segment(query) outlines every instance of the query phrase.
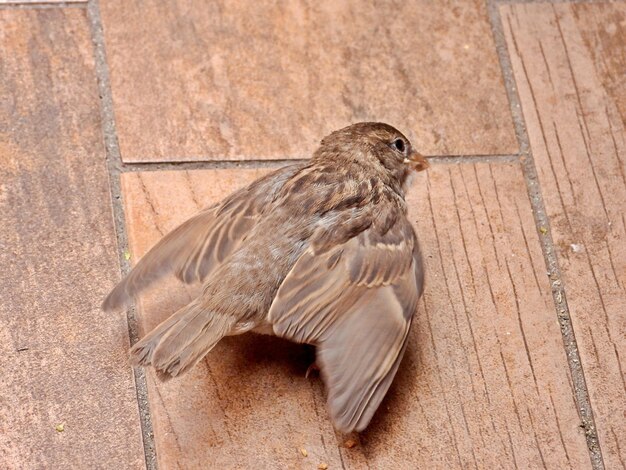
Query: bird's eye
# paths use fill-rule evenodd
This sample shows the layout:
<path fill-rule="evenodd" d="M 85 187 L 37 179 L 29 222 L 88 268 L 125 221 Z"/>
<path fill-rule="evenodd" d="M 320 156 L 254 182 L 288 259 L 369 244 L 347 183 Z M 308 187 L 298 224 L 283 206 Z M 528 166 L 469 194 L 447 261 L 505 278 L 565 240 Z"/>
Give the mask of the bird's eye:
<path fill-rule="evenodd" d="M 396 139 L 392 144 L 393 147 L 400 152 L 404 153 L 404 152 L 406 148 L 405 142 L 401 139 Z"/>

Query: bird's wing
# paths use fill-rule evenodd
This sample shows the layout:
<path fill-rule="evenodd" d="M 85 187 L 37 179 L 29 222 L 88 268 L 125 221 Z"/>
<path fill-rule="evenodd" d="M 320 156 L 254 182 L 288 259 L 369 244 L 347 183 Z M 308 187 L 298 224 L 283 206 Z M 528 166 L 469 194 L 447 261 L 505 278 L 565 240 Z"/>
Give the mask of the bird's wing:
<path fill-rule="evenodd" d="M 286 181 L 298 171 L 299 165 L 291 165 L 265 176 L 233 194 L 220 203 L 210 206 L 169 233 L 144 255 L 128 275 L 112 290 L 103 303 L 103 310 L 116 310 L 126 306 L 144 289 L 165 276 L 174 273 L 182 282 L 191 283 L 205 279 L 209 273 L 237 248 L 257 222 L 264 210 L 274 199 Z"/>
<path fill-rule="evenodd" d="M 408 219 L 403 215 L 384 233 L 380 233 L 372 226 L 346 242 L 321 253 L 312 246 L 299 258 L 279 289 L 268 314 L 276 334 L 295 341 L 317 345 L 317 361 L 328 389 L 328 406 L 336 427 L 345 432 L 365 429 L 393 380 L 406 346 L 409 328 L 422 290 L 423 272 L 417 240 Z"/>

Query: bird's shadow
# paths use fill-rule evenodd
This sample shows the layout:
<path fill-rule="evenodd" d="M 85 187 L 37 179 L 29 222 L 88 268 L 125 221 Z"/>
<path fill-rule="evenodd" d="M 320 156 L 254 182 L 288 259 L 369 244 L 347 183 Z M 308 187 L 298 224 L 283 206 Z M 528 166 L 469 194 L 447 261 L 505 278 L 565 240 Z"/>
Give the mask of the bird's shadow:
<path fill-rule="evenodd" d="M 267 379 L 268 374 L 282 381 L 289 381 L 296 386 L 301 385 L 307 380 L 311 383 L 312 392 L 318 396 L 313 402 L 305 406 L 318 406 L 326 401 L 326 394 L 320 375 L 315 373 L 304 379 L 308 367 L 315 362 L 315 347 L 303 344 L 298 344 L 276 337 L 254 334 L 245 334 L 240 336 L 227 337 L 222 340 L 224 352 L 216 351 L 216 356 L 220 356 L 226 351 L 236 365 L 232 373 L 249 384 Z M 406 351 L 395 378 L 390 388 L 366 430 L 360 433 L 362 446 L 367 446 L 368 442 L 376 442 L 380 436 L 384 435 L 388 438 L 390 433 L 399 432 L 393 425 L 400 421 L 399 417 L 407 415 L 412 403 L 410 391 L 417 389 L 420 372 L 420 353 L 417 342 L 416 331 L 413 331 Z M 248 387 L 241 387 L 240 391 L 245 395 L 240 397 L 246 401 L 255 397 L 254 392 L 247 392 Z M 324 415 L 322 410 L 318 410 L 323 419 L 331 420 L 329 415 Z M 208 356 L 211 362 L 220 358 Z M 262 402 L 257 406 L 265 406 Z"/>
<path fill-rule="evenodd" d="M 226 337 L 221 340 L 220 346 L 229 351 L 236 369 L 248 376 L 246 380 L 253 381 L 256 373 L 266 373 L 268 369 L 278 373 L 293 376 L 304 377 L 307 369 L 315 360 L 315 347 L 308 345 L 295 343 L 278 337 L 253 333 L 247 333 L 241 335 Z"/>
<path fill-rule="evenodd" d="M 241 409 L 237 412 L 255 413 L 254 407 L 272 406 L 272 396 L 259 395 L 258 388 L 262 384 L 271 388 L 270 382 L 275 381 L 283 386 L 298 387 L 307 387 L 317 396 L 313 402 L 306 406 L 313 407 L 325 402 L 326 394 L 318 374 L 313 374 L 305 379 L 306 370 L 315 360 L 315 348 L 309 345 L 299 344 L 277 337 L 252 333 L 246 333 L 241 335 L 226 337 L 206 356 L 205 361 L 215 386 L 221 388 L 231 388 L 236 387 L 239 401 L 252 403 L 251 408 L 245 411 Z M 416 389 L 420 371 L 420 363 L 416 324 L 413 326 L 406 352 L 393 382 L 367 429 L 361 433 L 361 443 L 366 446 L 369 441 L 376 441 L 379 435 L 394 432 L 392 424 L 398 421 L 398 416 L 402 416 L 411 405 L 411 396 L 407 391 Z M 196 289 L 188 288 L 168 290 L 167 295 L 154 296 L 143 304 L 145 330 L 144 334 L 185 304 L 198 293 Z M 220 363 L 227 363 L 227 372 L 220 368 Z M 297 400 L 297 392 L 292 389 L 292 396 Z M 291 393 L 286 389 L 285 394 Z M 327 414 L 326 419 L 331 420 Z"/>
<path fill-rule="evenodd" d="M 206 357 L 210 364 L 221 356 L 227 355 L 234 372 L 241 372 L 247 381 L 253 380 L 255 371 L 265 370 L 270 366 L 284 374 L 296 374 L 303 377 L 308 367 L 315 361 L 314 350 L 312 346 L 295 343 L 273 336 L 251 333 L 247 333 L 239 335 L 224 337 L 218 344 Z M 142 320 L 141 336 L 143 336 L 193 299 L 201 294 L 201 287 L 197 285 L 187 285 L 183 286 L 175 282 L 170 282 L 165 288 L 151 289 L 141 300 L 140 308 Z"/>

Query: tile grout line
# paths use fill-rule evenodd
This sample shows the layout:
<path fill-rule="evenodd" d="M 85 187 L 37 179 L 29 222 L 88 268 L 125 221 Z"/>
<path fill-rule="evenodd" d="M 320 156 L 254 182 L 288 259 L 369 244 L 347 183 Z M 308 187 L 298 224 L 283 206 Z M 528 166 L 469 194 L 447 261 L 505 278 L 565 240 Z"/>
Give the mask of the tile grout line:
<path fill-rule="evenodd" d="M 106 163 L 108 171 L 112 209 L 116 233 L 120 267 L 123 275 L 130 271 L 130 264 L 124 255 L 129 246 L 125 228 L 124 210 L 122 200 L 120 172 L 121 168 L 121 158 L 116 133 L 109 79 L 109 73 L 106 57 L 102 24 L 99 7 L 97 0 L 90 0 L 87 4 L 87 16 L 89 21 L 94 49 L 94 59 L 100 99 L 102 127 L 105 146 Z M 148 402 L 146 373 L 143 368 L 134 367 L 133 369 L 144 451 L 146 470 L 157 470 L 156 454 L 152 422 Z M 128 330 L 131 344 L 135 343 L 138 339 L 138 329 L 137 320 L 134 308 L 127 311 Z"/>
<path fill-rule="evenodd" d="M 213 160 L 191 161 L 171 161 L 167 162 L 161 161 L 135 162 L 119 162 L 119 171 L 123 173 L 129 172 L 168 171 L 177 170 L 186 171 L 214 169 L 241 169 L 278 168 L 289 164 L 304 163 L 309 159 L 300 158 L 288 159 L 280 159 L 262 160 L 258 159 L 252 160 Z M 508 163 L 519 162 L 521 154 L 505 154 L 499 155 L 457 155 L 425 156 L 429 162 L 438 164 L 475 163 Z"/>
<path fill-rule="evenodd" d="M 87 8 L 88 0 L 68 1 L 63 1 L 43 0 L 34 2 L 30 2 L 15 0 L 10 0 L 6 3 L 0 3 L 0 10 L 7 9 L 37 9 L 60 8 Z M 545 3 L 608 3 L 606 2 L 617 3 L 625 0 L 494 0 L 501 4 Z"/>
<path fill-rule="evenodd" d="M 0 3 L 0 10 L 36 10 L 73 8 L 86 9 L 87 5 L 86 1 L 79 2 L 51 2 L 13 3 Z"/>
<path fill-rule="evenodd" d="M 176 170 L 185 171 L 221 169 L 258 169 L 262 168 L 277 169 L 285 165 L 307 162 L 308 159 L 297 158 L 299 159 L 252 160 L 213 160 L 191 161 L 158 161 L 136 162 L 121 162 L 119 171 L 125 173 L 129 172 L 170 171 Z"/>
<path fill-rule="evenodd" d="M 426 156 L 426 158 L 429 163 L 442 164 L 463 164 L 486 163 L 518 163 L 522 155 L 518 153 L 519 154 L 503 154 L 481 155 L 454 155 L 432 156 Z"/>
<path fill-rule="evenodd" d="M 617 3 L 625 0 L 489 0 L 494 1 L 499 4 L 507 4 L 511 5 L 518 4 L 528 4 L 532 3 L 535 4 L 566 3 L 564 4 L 573 3 L 581 3 L 590 4 L 597 3 L 595 4 L 604 3 Z"/>
<path fill-rule="evenodd" d="M 509 56 L 498 6 L 499 3 L 522 3 L 497 0 L 487 0 L 488 14 L 512 114 L 516 134 L 522 155 L 521 164 L 533 213 L 538 237 L 540 241 L 549 277 L 554 304 L 561 330 L 563 343 L 573 383 L 575 400 L 584 431 L 592 467 L 595 470 L 605 470 L 592 408 L 566 296 L 545 205 L 539 184 L 537 171 L 530 145 L 512 67 Z"/>

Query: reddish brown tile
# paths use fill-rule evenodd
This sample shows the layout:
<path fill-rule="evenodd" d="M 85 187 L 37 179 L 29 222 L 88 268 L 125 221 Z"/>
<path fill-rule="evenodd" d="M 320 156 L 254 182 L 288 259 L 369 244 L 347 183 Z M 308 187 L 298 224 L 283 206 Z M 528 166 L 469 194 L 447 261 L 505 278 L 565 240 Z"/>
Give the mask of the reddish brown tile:
<path fill-rule="evenodd" d="M 250 0 L 234 2 L 220 1 L 177 0 L 172 2 L 108 0 L 101 4 L 116 120 L 122 158 L 126 161 L 197 160 L 202 159 L 258 159 L 308 157 L 324 134 L 355 121 L 385 120 L 411 133 L 417 148 L 428 154 L 484 154 L 517 152 L 517 145 L 484 2 L 480 0 L 464 2 L 417 0 L 378 4 L 358 2 L 312 1 L 269 4 Z"/>
<path fill-rule="evenodd" d="M 626 180 L 624 167 L 626 162 L 625 122 L 626 72 L 626 3 L 607 4 L 517 5 L 502 8 L 504 26 L 536 164 L 561 268 L 574 329 L 579 348 L 606 468 L 626 468 L 626 385 L 624 376 L 626 351 Z"/>
<path fill-rule="evenodd" d="M 128 338 L 126 318 L 119 315 L 104 315 L 99 303 L 119 278 L 115 239 L 100 122 L 100 112 L 91 41 L 85 10 L 73 9 L 13 10 L 0 10 L 0 256 L 0 350 L 2 377 L 0 381 L 0 468 L 97 468 L 105 464 L 111 468 L 144 468 L 144 455 L 132 372 L 127 361 Z"/>
<path fill-rule="evenodd" d="M 521 171 L 517 165 L 469 165 L 437 166 L 428 171 L 427 181 L 420 180 L 408 198 L 426 259 L 426 289 L 404 362 L 386 403 L 387 414 L 379 413 L 372 425 L 362 437 L 364 451 L 372 468 L 401 468 L 404 462 L 411 462 L 413 468 L 589 468 L 589 460 L 572 393 L 561 336 L 555 315 L 549 286 Z"/>
<path fill-rule="evenodd" d="M 192 467 L 214 460 L 225 466 L 290 467 L 315 468 L 320 459 L 333 468 L 407 468 L 513 468 L 589 468 L 589 458 L 573 398 L 562 341 L 523 178 L 517 165 L 467 165 L 457 166 L 439 165 L 420 177 L 409 200 L 426 258 L 427 286 L 404 362 L 389 395 L 366 432 L 362 433 L 357 446 L 346 448 L 343 436 L 335 436 L 325 411 L 323 390 L 318 378 L 308 382 L 302 376 L 308 364 L 301 347 L 266 337 L 245 336 L 229 338 L 218 346 L 189 376 L 163 384 L 149 383 L 159 460 L 166 466 Z M 165 233 L 204 206 L 260 175 L 260 170 L 215 170 L 186 172 L 149 172 L 126 174 L 122 177 L 133 258 L 140 256 Z M 140 322 L 150 329 L 187 296 L 172 300 L 172 290 L 151 293 L 140 308 Z M 306 459 L 298 452 L 301 447 L 308 450 Z"/>

